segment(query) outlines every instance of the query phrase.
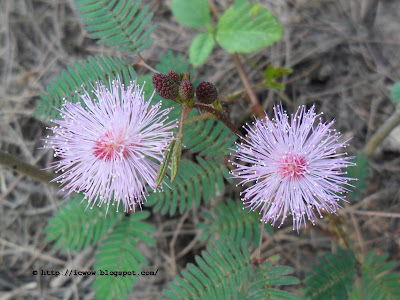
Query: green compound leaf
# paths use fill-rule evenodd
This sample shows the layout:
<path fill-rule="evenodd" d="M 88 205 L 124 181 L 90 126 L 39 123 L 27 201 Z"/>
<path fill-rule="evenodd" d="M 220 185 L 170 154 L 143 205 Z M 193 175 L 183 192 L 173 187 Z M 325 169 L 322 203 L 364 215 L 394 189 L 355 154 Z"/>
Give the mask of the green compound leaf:
<path fill-rule="evenodd" d="M 380 299 L 391 300 L 400 299 L 400 273 L 391 271 L 398 265 L 395 261 L 387 262 L 388 254 L 376 255 L 376 251 L 371 251 L 366 256 L 361 267 L 361 278 L 352 295 L 355 300 L 355 295 L 357 295 L 358 299 L 363 299 L 367 300 Z"/>
<path fill-rule="evenodd" d="M 100 39 L 99 43 L 104 43 L 109 46 L 114 46 L 121 50 L 126 50 L 132 53 L 137 53 L 148 47 L 152 43 L 153 39 L 148 38 L 157 25 L 153 25 L 146 29 L 154 13 L 148 13 L 149 5 L 141 6 L 141 0 L 77 0 L 76 5 L 81 17 L 86 26 L 86 30 L 90 33 L 90 36 L 95 39 Z"/>
<path fill-rule="evenodd" d="M 193 74 L 193 70 L 190 66 L 190 64 L 188 60 L 183 58 L 181 53 L 176 54 L 176 55 L 171 51 L 170 50 L 166 53 L 162 54 L 160 58 L 160 62 L 156 65 L 156 68 L 160 73 L 167 74 L 171 69 L 179 74 L 189 72 L 192 76 Z"/>
<path fill-rule="evenodd" d="M 46 120 L 50 118 L 55 118 L 59 116 L 59 112 L 55 108 L 60 109 L 64 100 L 75 103 L 80 102 L 84 105 L 78 94 L 84 94 L 84 87 L 88 91 L 90 96 L 93 97 L 91 85 L 100 80 L 104 85 L 108 85 L 110 79 L 114 79 L 118 75 L 126 86 L 129 82 L 136 79 L 136 74 L 129 61 L 120 59 L 117 57 L 97 56 L 95 57 L 89 57 L 87 61 L 76 62 L 73 66 L 68 66 L 66 70 L 61 71 L 61 75 L 57 75 L 55 80 L 49 83 L 46 89 L 48 93 L 40 95 L 40 99 L 36 110 L 34 114 L 42 119 Z"/>
<path fill-rule="evenodd" d="M 164 178 L 165 182 L 162 186 L 162 190 L 158 192 L 151 192 L 147 197 L 147 201 L 144 205 L 148 207 L 153 206 L 153 211 L 157 212 L 161 209 L 161 214 L 167 214 L 174 215 L 178 209 L 181 215 L 187 210 L 191 210 L 194 204 L 197 208 L 200 204 L 202 198 L 205 203 L 210 203 L 210 198 L 216 196 L 217 187 L 222 195 L 225 187 L 224 182 L 224 178 L 230 181 L 230 175 L 228 170 L 224 164 L 220 162 L 211 160 L 205 160 L 198 156 L 198 164 L 188 160 L 181 160 L 177 176 L 173 183 L 166 177 Z M 171 174 L 169 169 L 167 173 L 170 178 Z"/>
<path fill-rule="evenodd" d="M 133 272 L 140 273 L 142 266 L 147 265 L 147 260 L 143 255 L 141 250 L 137 247 L 141 240 L 151 246 L 155 246 L 155 241 L 150 235 L 156 231 L 154 227 L 142 221 L 149 216 L 149 212 L 144 211 L 142 212 L 136 212 L 123 220 L 105 240 L 101 244 L 95 256 L 95 260 L 94 268 L 97 274 L 93 285 L 96 291 L 95 298 L 101 300 L 124 299 L 128 299 L 128 295 L 131 291 L 136 282 L 136 276 L 132 275 L 122 276 L 100 275 L 100 270 L 109 272 L 113 271 L 128 272 Z"/>
<path fill-rule="evenodd" d="M 400 108 L 400 82 L 396 82 L 393 86 L 390 96 L 392 100 L 396 101 Z"/>
<path fill-rule="evenodd" d="M 306 285 L 304 292 L 306 299 L 348 299 L 355 277 L 356 272 L 355 263 L 355 258 L 353 252 L 350 250 L 345 251 L 339 248 L 337 255 L 335 255 L 328 253 L 323 257 L 319 259 L 320 263 L 321 264 L 312 266 L 313 272 L 308 274 L 304 282 Z"/>
<path fill-rule="evenodd" d="M 161 299 L 230 299 L 249 299 L 253 300 L 272 299 L 294 299 L 299 300 L 300 298 L 293 294 L 271 287 L 277 285 L 284 285 L 297 284 L 298 280 L 296 278 L 284 275 L 294 272 L 292 268 L 283 266 L 276 266 L 274 262 L 266 262 L 259 267 L 254 267 L 249 255 L 247 243 L 243 242 L 241 245 L 228 239 L 218 243 L 214 246 L 208 246 L 206 251 L 202 251 L 201 256 L 195 256 L 196 265 L 189 263 L 186 269 L 181 272 L 181 276 L 175 276 L 173 281 L 169 283 L 169 289 L 164 290 Z"/>
<path fill-rule="evenodd" d="M 118 223 L 123 214 L 116 213 L 113 207 L 109 209 L 107 216 L 106 215 L 106 205 L 104 205 L 100 208 L 91 209 L 89 208 L 85 210 L 86 206 L 85 203 L 81 204 L 78 203 L 82 200 L 83 196 L 76 196 L 70 200 L 57 211 L 52 218 L 49 219 L 48 224 L 44 230 L 47 234 L 46 241 L 48 242 L 55 241 L 54 249 L 82 250 L 89 246 L 95 244 L 114 226 Z"/>
<path fill-rule="evenodd" d="M 208 212 L 203 212 L 202 215 L 206 222 L 198 224 L 198 229 L 203 229 L 204 231 L 200 238 L 201 241 L 210 240 L 223 240 L 228 238 L 239 244 L 243 238 L 250 244 L 252 242 L 255 247 L 258 247 L 260 235 L 260 227 L 263 223 L 260 222 L 260 217 L 258 213 L 247 210 L 244 210 L 241 201 L 235 201 L 228 199 L 227 204 L 221 203 L 217 206 L 212 215 Z M 265 224 L 264 227 L 269 234 L 273 234 L 272 228 L 269 224 Z"/>
<path fill-rule="evenodd" d="M 197 28 L 206 27 L 210 22 L 211 17 L 210 16 L 210 11 L 207 0 L 172 0 L 171 8 L 174 15 L 178 22 L 186 26 L 191 27 Z"/>
<path fill-rule="evenodd" d="M 204 32 L 206 33 L 201 33 L 196 36 L 191 45 L 189 51 L 190 62 L 195 66 L 198 66 L 204 63 L 208 57 L 210 55 L 215 44 L 215 42 L 214 38 L 212 34 L 208 32 Z"/>
<path fill-rule="evenodd" d="M 348 172 L 347 176 L 351 178 L 356 178 L 358 181 L 352 181 L 352 185 L 354 185 L 354 187 L 349 195 L 350 198 L 362 198 L 362 192 L 368 188 L 368 184 L 367 177 L 368 179 L 370 169 L 368 163 L 368 157 L 363 153 L 361 152 L 356 155 L 354 162 L 356 163 L 356 166 L 352 166 L 348 168 Z"/>
<path fill-rule="evenodd" d="M 248 53 L 259 50 L 272 44 L 280 39 L 283 33 L 282 27 L 268 9 L 264 8 L 258 4 L 244 3 L 240 5 L 233 5 L 227 9 L 220 19 L 218 24 L 216 38 L 221 47 L 231 53 Z"/>
<path fill-rule="evenodd" d="M 215 157 L 222 157 L 229 154 L 235 146 L 234 144 L 238 137 L 232 133 L 221 121 L 211 119 L 209 120 L 192 123 L 185 126 L 184 131 L 183 143 L 189 151 L 200 156 Z"/>

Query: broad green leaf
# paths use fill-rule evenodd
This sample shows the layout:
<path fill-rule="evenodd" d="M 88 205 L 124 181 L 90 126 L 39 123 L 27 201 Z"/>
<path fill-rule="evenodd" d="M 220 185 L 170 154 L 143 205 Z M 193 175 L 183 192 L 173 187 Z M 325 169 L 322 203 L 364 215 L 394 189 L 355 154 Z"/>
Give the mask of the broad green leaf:
<path fill-rule="evenodd" d="M 199 28 L 208 26 L 206 25 L 210 23 L 210 11 L 207 0 L 172 0 L 171 8 L 174 15 L 178 22 L 189 27 Z"/>
<path fill-rule="evenodd" d="M 246 0 L 236 0 L 235 4 L 233 5 L 241 5 L 247 2 L 246 1 Z"/>
<path fill-rule="evenodd" d="M 221 47 L 231 53 L 248 53 L 259 50 L 272 44 L 281 38 L 283 31 L 281 26 L 269 10 L 257 4 L 244 3 L 240 5 L 234 5 L 227 9 L 220 19 L 217 28 L 216 38 Z"/>
<path fill-rule="evenodd" d="M 211 33 L 207 32 L 203 33 L 201 33 L 196 36 L 191 45 L 189 51 L 190 62 L 195 66 L 198 66 L 204 63 L 212 51 L 213 48 L 215 43 L 214 38 Z"/>
<path fill-rule="evenodd" d="M 400 105 L 400 82 L 396 82 L 393 87 L 390 95 L 391 99 L 395 101 Z"/>

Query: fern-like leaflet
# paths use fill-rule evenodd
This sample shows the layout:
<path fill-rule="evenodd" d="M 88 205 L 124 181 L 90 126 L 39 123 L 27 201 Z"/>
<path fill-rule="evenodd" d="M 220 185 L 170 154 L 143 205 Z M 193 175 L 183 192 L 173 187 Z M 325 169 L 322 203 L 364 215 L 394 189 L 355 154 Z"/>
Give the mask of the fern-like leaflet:
<path fill-rule="evenodd" d="M 64 99 L 74 103 L 80 101 L 79 94 L 84 93 L 84 87 L 92 96 L 91 85 L 100 80 L 103 84 L 107 85 L 110 78 L 114 78 L 118 75 L 127 86 L 131 80 L 135 80 L 136 74 L 130 63 L 126 60 L 122 60 L 117 57 L 112 58 L 107 56 L 96 56 L 95 58 L 89 57 L 87 61 L 76 62 L 73 66 L 68 66 L 66 70 L 62 70 L 61 75 L 57 75 L 55 80 L 48 84 L 47 89 L 47 94 L 41 94 L 39 102 L 35 114 L 43 119 L 56 118 L 59 113 L 55 108 L 61 109 Z"/>
<path fill-rule="evenodd" d="M 255 247 L 258 247 L 260 235 L 260 217 L 258 213 L 247 210 L 243 210 L 243 206 L 241 201 L 234 202 L 233 200 L 228 199 L 226 204 L 222 202 L 216 207 L 213 214 L 209 213 L 208 211 L 204 211 L 201 215 L 205 218 L 205 222 L 198 225 L 198 228 L 204 230 L 200 238 L 201 242 L 207 239 L 212 240 L 224 240 L 228 238 L 239 244 L 243 238 L 250 244 L 252 242 Z M 264 227 L 268 233 L 272 234 L 273 232 L 271 226 L 265 223 Z"/>
<path fill-rule="evenodd" d="M 307 275 L 305 282 L 307 286 L 304 292 L 307 299 L 347 299 L 353 283 L 356 271 L 355 266 L 356 261 L 353 252 L 350 250 L 345 251 L 339 248 L 337 255 L 329 253 L 319 259 L 320 263 L 321 264 L 312 266 L 313 272 Z"/>
<path fill-rule="evenodd" d="M 104 206 L 100 208 L 92 209 L 89 208 L 85 210 L 85 204 L 80 205 L 79 202 L 84 196 L 75 196 L 74 199 L 68 200 L 66 204 L 59 209 L 48 222 L 48 224 L 45 229 L 47 235 L 46 242 L 55 241 L 54 249 L 84 250 L 88 245 L 95 245 L 114 226 L 118 223 L 122 214 L 118 214 L 113 211 L 109 211 L 106 218 L 106 207 Z"/>
<path fill-rule="evenodd" d="M 349 299 L 353 300 L 364 299 L 384 299 L 392 300 L 400 298 L 400 273 L 391 271 L 398 264 L 393 261 L 386 262 L 389 254 L 376 255 L 375 251 L 369 252 L 361 261 L 356 263 L 355 256 L 351 250 L 344 251 L 339 248 L 337 255 L 328 253 L 320 259 L 320 265 L 313 266 L 313 272 L 307 275 L 305 282 L 307 288 L 303 291 L 307 299 Z"/>
<path fill-rule="evenodd" d="M 400 299 L 400 273 L 391 271 L 396 267 L 397 263 L 393 261 L 386 262 L 389 254 L 376 255 L 376 251 L 371 251 L 366 256 L 363 261 L 361 268 L 361 277 L 359 286 L 356 286 L 355 291 L 358 295 L 359 299 L 364 299 L 368 300 L 379 299 L 391 300 Z"/>
<path fill-rule="evenodd" d="M 219 190 L 222 194 L 224 190 L 224 177 L 230 181 L 229 172 L 225 165 L 216 161 L 205 160 L 198 156 L 199 165 L 188 160 L 181 161 L 177 177 L 172 184 L 167 177 L 165 179 L 166 185 L 164 184 L 162 191 L 151 193 L 147 198 L 146 206 L 154 206 L 153 211 L 157 211 L 161 209 L 161 213 L 165 214 L 169 211 L 170 216 L 174 214 L 179 206 L 179 213 L 182 214 L 187 209 L 191 209 L 193 204 L 198 207 L 202 198 L 207 204 L 211 197 L 216 197 L 216 184 Z M 169 171 L 166 173 L 169 175 Z"/>
<path fill-rule="evenodd" d="M 146 29 L 154 13 L 148 13 L 149 8 L 148 4 L 142 7 L 141 0 L 79 0 L 75 3 L 83 21 L 86 25 L 86 29 L 90 34 L 91 38 L 100 39 L 99 43 L 104 43 L 110 46 L 114 46 L 121 50 L 126 50 L 132 53 L 137 53 L 148 47 L 154 41 L 149 36 L 156 26 L 155 24 Z"/>
<path fill-rule="evenodd" d="M 118 299 L 127 299 L 127 296 L 131 291 L 136 282 L 136 275 L 122 276 L 104 276 L 100 275 L 100 270 L 104 270 L 122 272 L 133 272 L 140 273 L 142 266 L 147 264 L 147 261 L 137 246 L 141 240 L 149 245 L 154 246 L 156 241 L 150 235 L 156 231 L 154 227 L 142 221 L 149 216 L 149 212 L 148 211 L 137 212 L 125 218 L 101 244 L 95 256 L 95 260 L 94 268 L 97 273 L 96 278 L 93 285 L 96 291 L 95 296 L 99 300 Z"/>
<path fill-rule="evenodd" d="M 189 151 L 200 156 L 217 157 L 222 157 L 229 154 L 237 138 L 221 121 L 216 121 L 210 118 L 210 120 L 193 123 L 185 126 L 185 133 L 183 143 Z"/>
<path fill-rule="evenodd" d="M 207 251 L 202 251 L 201 256 L 195 256 L 196 265 L 192 264 L 188 264 L 186 269 L 181 272 L 181 276 L 175 276 L 173 281 L 169 283 L 169 289 L 164 289 L 162 299 L 253 299 L 285 299 L 284 295 L 287 295 L 286 299 L 300 299 L 295 295 L 286 292 L 273 289 L 270 286 L 277 285 L 287 285 L 299 283 L 296 278 L 288 276 L 282 276 L 294 271 L 288 267 L 273 267 L 273 262 L 267 262 L 256 268 L 251 261 L 246 242 L 242 242 L 241 248 L 237 243 L 230 240 L 226 240 L 215 245 L 207 247 Z"/>

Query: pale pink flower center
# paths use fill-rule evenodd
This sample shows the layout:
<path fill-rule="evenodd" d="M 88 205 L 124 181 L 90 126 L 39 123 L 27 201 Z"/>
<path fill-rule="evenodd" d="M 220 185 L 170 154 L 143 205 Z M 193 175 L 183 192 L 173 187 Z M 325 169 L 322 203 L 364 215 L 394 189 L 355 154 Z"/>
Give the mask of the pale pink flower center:
<path fill-rule="evenodd" d="M 279 161 L 278 167 L 278 171 L 279 175 L 283 178 L 287 178 L 289 177 L 298 179 L 299 178 L 304 177 L 307 171 L 306 166 L 307 168 L 307 163 L 305 158 L 299 155 L 291 153 L 287 154 L 285 154 Z"/>
<path fill-rule="evenodd" d="M 129 156 L 129 153 L 127 148 L 128 144 L 124 137 L 124 135 L 120 132 L 116 134 L 110 133 L 112 132 L 107 132 L 106 134 L 97 140 L 93 149 L 94 150 L 94 154 L 97 158 L 102 159 L 106 161 L 117 158 L 125 158 Z"/>

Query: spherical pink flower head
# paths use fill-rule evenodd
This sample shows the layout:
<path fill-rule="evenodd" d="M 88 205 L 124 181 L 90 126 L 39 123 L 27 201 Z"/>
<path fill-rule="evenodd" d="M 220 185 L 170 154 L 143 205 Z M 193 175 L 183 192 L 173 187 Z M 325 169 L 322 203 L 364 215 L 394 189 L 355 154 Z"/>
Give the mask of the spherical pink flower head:
<path fill-rule="evenodd" d="M 69 195 L 72 191 L 83 192 L 90 206 L 107 204 L 107 211 L 111 201 L 118 206 L 122 200 L 124 207 L 124 211 L 135 210 L 135 203 L 141 205 L 145 199 L 147 185 L 154 189 L 157 171 L 163 155 L 163 151 L 173 138 L 172 129 L 176 126 L 176 122 L 166 122 L 169 110 L 160 110 L 161 103 L 150 105 L 151 96 L 146 102 L 142 88 L 135 83 L 131 83 L 126 89 L 117 77 L 110 85 L 109 89 L 99 82 L 93 92 L 98 101 L 92 100 L 87 92 L 79 96 L 85 104 L 66 102 L 60 111 L 62 120 L 51 120 L 57 125 L 49 129 L 53 130 L 54 136 L 47 136 L 46 146 L 55 150 L 55 156 L 62 158 L 51 166 L 57 174 L 60 170 L 63 174 L 53 180 L 61 183 L 62 190 L 67 190 Z"/>
<path fill-rule="evenodd" d="M 306 227 L 306 218 L 314 224 L 315 216 L 315 210 L 322 219 L 322 210 L 333 213 L 340 207 L 338 201 L 345 200 L 343 193 L 350 191 L 345 187 L 351 179 L 342 175 L 348 174 L 342 169 L 355 164 L 349 161 L 353 157 L 346 157 L 347 153 L 337 153 L 339 148 L 346 147 L 346 143 L 339 142 L 340 136 L 332 126 L 334 121 L 324 124 L 319 116 L 323 114 L 315 114 L 313 105 L 307 112 L 304 106 L 300 107 L 295 114 L 289 118 L 281 107 L 274 107 L 275 119 L 255 120 L 254 126 L 245 126 L 247 133 L 244 142 L 239 144 L 234 156 L 237 161 L 232 163 L 235 167 L 232 173 L 234 177 L 242 179 L 240 184 L 254 183 L 242 193 L 242 201 L 253 210 L 259 209 L 262 217 L 261 221 L 270 222 L 273 226 L 280 218 L 279 227 L 283 224 L 288 215 L 293 215 L 293 228 L 299 230 L 303 222 Z M 319 117 L 318 124 L 314 125 Z"/>

